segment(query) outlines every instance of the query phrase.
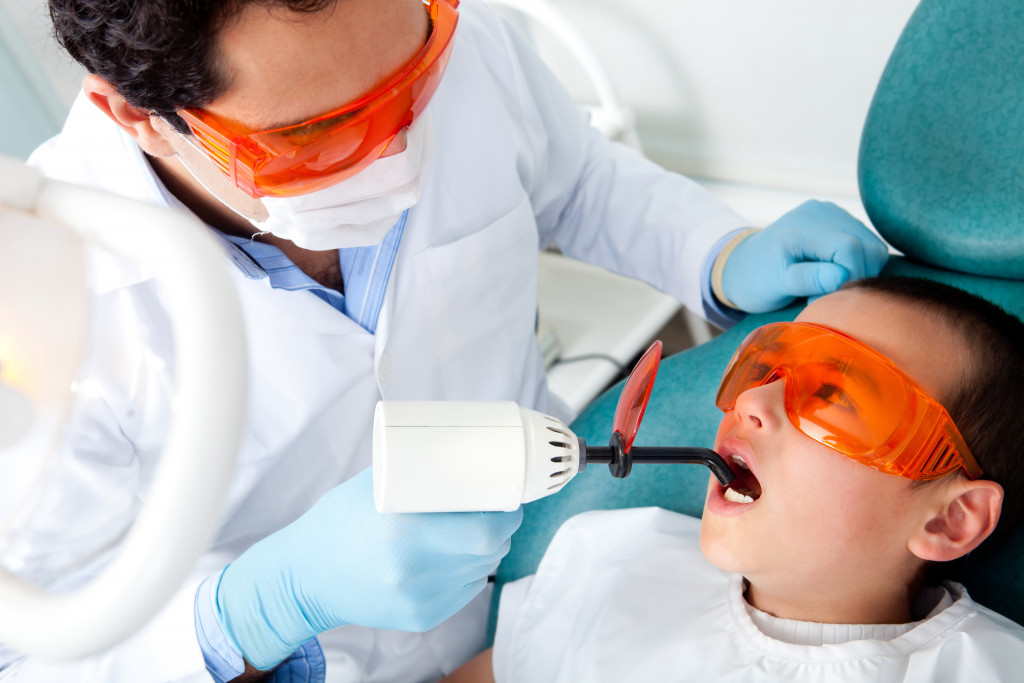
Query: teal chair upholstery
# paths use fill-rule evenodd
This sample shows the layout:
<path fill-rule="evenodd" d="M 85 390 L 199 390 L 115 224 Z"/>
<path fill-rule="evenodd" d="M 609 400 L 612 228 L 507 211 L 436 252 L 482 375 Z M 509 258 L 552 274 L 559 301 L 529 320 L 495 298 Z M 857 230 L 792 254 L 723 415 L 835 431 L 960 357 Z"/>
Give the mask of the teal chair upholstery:
<path fill-rule="evenodd" d="M 907 257 L 893 257 L 884 274 L 928 277 L 971 291 L 1024 318 L 1024 56 L 1024 4 L 1017 0 L 923 0 L 905 27 L 878 86 L 862 135 L 859 170 L 862 199 L 875 227 Z M 505 582 L 533 573 L 555 531 L 569 517 L 585 510 L 657 506 L 696 516 L 701 515 L 709 471 L 691 465 L 637 466 L 626 480 L 613 479 L 605 466 L 589 466 L 558 494 L 526 505 L 523 525 L 514 537 L 511 551 L 498 569 L 495 595 Z M 733 351 L 751 329 L 769 322 L 794 318 L 800 305 L 771 314 L 751 315 L 713 341 L 663 360 L 636 444 L 654 446 L 687 445 L 712 447 L 720 415 L 713 402 L 721 374 Z M 975 600 L 1024 624 L 1024 528 L 1019 528 L 1000 548 L 969 563 L 964 581 Z M 606 444 L 621 384 L 602 395 L 573 423 L 572 429 L 589 443 Z"/>

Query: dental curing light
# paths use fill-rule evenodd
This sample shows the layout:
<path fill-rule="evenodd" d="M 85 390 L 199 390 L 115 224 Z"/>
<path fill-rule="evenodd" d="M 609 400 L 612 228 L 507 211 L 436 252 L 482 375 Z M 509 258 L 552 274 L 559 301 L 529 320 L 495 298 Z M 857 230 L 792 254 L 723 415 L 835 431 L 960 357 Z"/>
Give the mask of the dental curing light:
<path fill-rule="evenodd" d="M 173 595 L 213 536 L 233 469 L 246 405 L 246 356 L 240 308 L 223 254 L 206 228 L 177 211 L 45 178 L 18 160 L 0 156 L 0 643 L 25 654 L 69 659 L 100 652 L 138 631 Z M 75 404 L 89 388 L 79 381 L 89 337 L 90 268 L 101 258 L 125 261 L 164 285 L 160 293 L 173 333 L 175 412 L 154 477 L 140 501 L 142 505 L 113 556 L 95 578 L 69 592 L 53 592 L 16 574 L 19 543 L 52 473 L 63 465 L 56 456 Z"/>
<path fill-rule="evenodd" d="M 514 510 L 520 505 L 557 492 L 590 463 L 608 464 L 613 477 L 625 478 L 634 464 L 701 464 L 708 467 L 724 487 L 735 478 L 722 456 L 707 448 L 656 448 L 632 446 L 650 395 L 661 356 L 661 341 L 655 341 L 628 377 L 616 408 L 609 447 L 590 447 L 558 419 L 508 402 L 381 401 L 376 405 L 373 438 L 373 467 L 375 504 L 380 513 L 437 512 Z"/>

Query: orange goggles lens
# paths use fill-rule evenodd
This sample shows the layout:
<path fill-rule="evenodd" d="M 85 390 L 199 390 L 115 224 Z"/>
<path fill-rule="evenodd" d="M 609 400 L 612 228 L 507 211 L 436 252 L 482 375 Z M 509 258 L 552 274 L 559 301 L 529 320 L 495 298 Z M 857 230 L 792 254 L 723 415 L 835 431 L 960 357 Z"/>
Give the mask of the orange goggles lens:
<path fill-rule="evenodd" d="M 249 131 L 230 124 L 201 109 L 189 107 L 178 112 L 192 131 L 200 147 L 240 189 L 253 197 L 273 196 L 282 197 L 301 195 L 331 186 L 356 174 L 377 159 L 400 131 L 413 123 L 424 110 L 439 85 L 449 59 L 458 18 L 459 0 L 428 0 L 432 31 L 419 55 L 380 87 L 356 101 L 336 110 L 299 124 L 265 131 Z"/>
<path fill-rule="evenodd" d="M 746 390 L 785 378 L 785 412 L 794 426 L 812 439 L 859 462 L 883 472 L 917 480 L 936 479 L 962 467 L 971 479 L 981 476 L 981 470 L 945 409 L 884 356 L 846 335 L 822 326 L 806 323 L 774 323 L 755 329 L 737 350 L 727 368 L 715 402 L 722 411 L 734 410 L 738 396 Z"/>

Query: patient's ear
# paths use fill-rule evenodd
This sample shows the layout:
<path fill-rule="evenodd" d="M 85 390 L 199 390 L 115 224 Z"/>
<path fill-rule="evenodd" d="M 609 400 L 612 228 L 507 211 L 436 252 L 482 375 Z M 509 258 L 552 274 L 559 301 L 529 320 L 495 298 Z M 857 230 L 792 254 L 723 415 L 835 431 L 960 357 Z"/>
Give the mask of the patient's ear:
<path fill-rule="evenodd" d="M 912 553 L 923 560 L 941 562 L 957 559 L 972 551 L 986 539 L 996 527 L 1000 514 L 1003 497 L 1003 489 L 998 483 L 986 480 L 971 480 L 961 477 L 946 487 L 939 484 L 936 488 L 937 502 L 929 516 L 908 542 L 908 547 Z"/>
<path fill-rule="evenodd" d="M 173 156 L 175 151 L 167 137 L 170 130 L 169 126 L 157 126 L 154 122 L 155 115 L 135 108 L 111 85 L 98 75 L 88 74 L 83 81 L 83 90 L 87 99 L 136 140 L 139 145 L 147 154 L 160 157 Z"/>

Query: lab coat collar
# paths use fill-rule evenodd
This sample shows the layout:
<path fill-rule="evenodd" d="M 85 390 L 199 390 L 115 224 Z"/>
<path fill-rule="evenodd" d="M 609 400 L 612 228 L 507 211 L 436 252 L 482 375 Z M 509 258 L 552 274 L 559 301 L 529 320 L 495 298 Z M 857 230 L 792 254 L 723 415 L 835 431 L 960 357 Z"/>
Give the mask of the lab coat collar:
<path fill-rule="evenodd" d="M 46 176 L 67 182 L 92 186 L 137 200 L 193 214 L 165 188 L 134 139 L 118 127 L 83 95 L 79 95 L 73 105 L 61 134 L 41 146 L 29 160 L 30 165 L 41 168 Z M 315 296 L 292 296 L 285 306 L 278 298 L 290 294 L 270 291 L 268 274 L 240 248 L 215 229 L 208 229 L 222 246 L 226 257 L 234 266 L 237 286 L 255 295 L 240 297 L 252 326 L 309 330 L 318 333 L 368 335 L 366 331 Z M 104 250 L 96 249 L 91 256 L 94 260 L 91 270 L 93 292 L 101 295 L 151 280 L 153 276 L 137 264 L 128 262 Z M 252 280 L 263 280 L 267 292 L 257 293 L 262 288 Z"/>

